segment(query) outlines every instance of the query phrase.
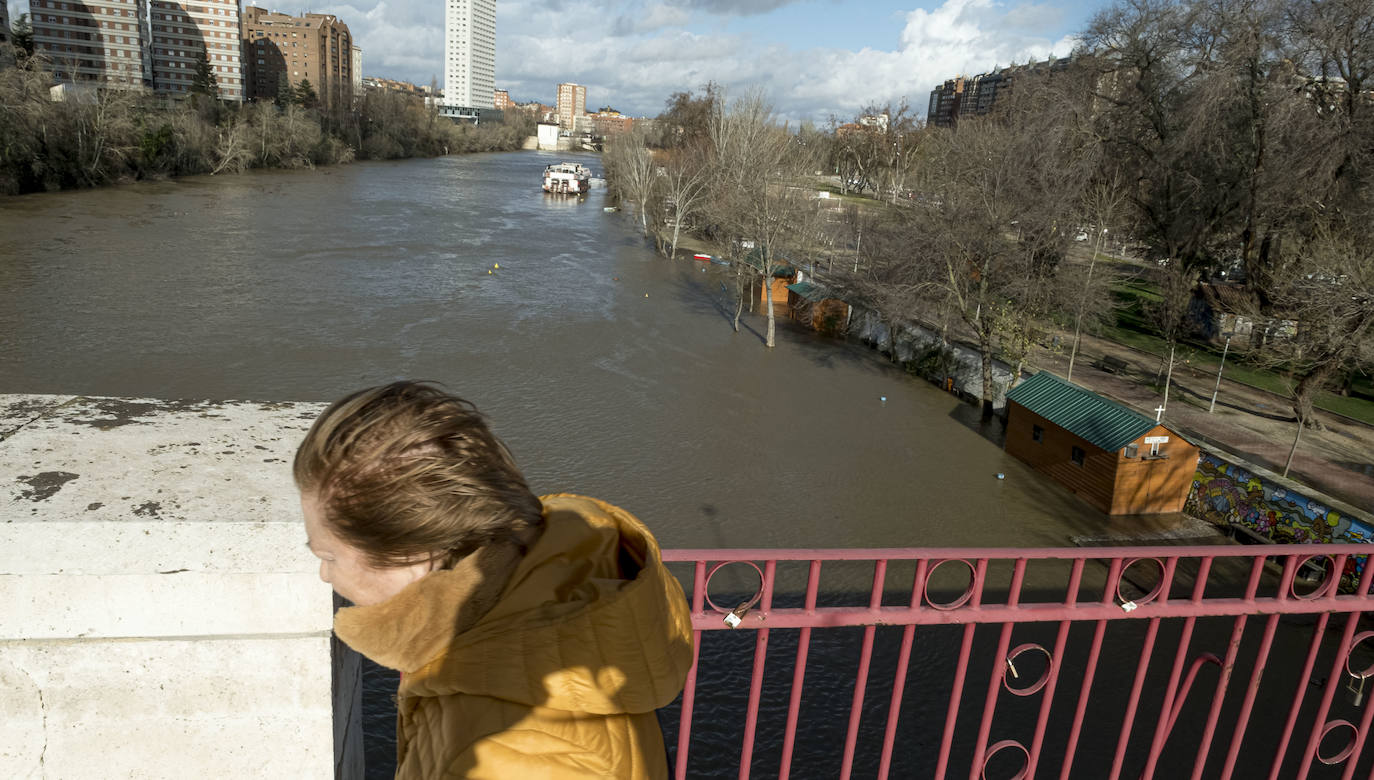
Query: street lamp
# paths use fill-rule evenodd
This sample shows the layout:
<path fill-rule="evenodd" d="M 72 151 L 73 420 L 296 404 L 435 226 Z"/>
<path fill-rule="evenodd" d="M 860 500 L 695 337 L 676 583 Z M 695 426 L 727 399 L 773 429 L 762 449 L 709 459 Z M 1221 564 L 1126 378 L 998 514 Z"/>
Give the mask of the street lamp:
<path fill-rule="evenodd" d="M 1224 334 L 1226 337 L 1226 341 L 1218 372 L 1216 383 L 1209 408 L 1209 414 L 1213 412 L 1214 410 L 1224 367 L 1225 360 L 1229 349 L 1229 342 L 1234 334 L 1230 332 Z"/>

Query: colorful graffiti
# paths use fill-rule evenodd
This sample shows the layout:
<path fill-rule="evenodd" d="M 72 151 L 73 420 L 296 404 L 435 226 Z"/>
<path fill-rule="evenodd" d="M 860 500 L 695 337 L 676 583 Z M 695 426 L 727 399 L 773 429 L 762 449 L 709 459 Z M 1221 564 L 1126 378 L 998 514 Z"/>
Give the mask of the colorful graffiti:
<path fill-rule="evenodd" d="M 1190 515 L 1224 527 L 1240 525 L 1278 543 L 1337 543 L 1374 541 L 1374 524 L 1341 513 L 1284 486 L 1273 483 L 1243 467 L 1230 463 L 1204 451 L 1200 454 L 1196 475 L 1184 511 Z M 1342 578 L 1354 578 L 1363 568 L 1365 558 L 1349 560 Z"/>

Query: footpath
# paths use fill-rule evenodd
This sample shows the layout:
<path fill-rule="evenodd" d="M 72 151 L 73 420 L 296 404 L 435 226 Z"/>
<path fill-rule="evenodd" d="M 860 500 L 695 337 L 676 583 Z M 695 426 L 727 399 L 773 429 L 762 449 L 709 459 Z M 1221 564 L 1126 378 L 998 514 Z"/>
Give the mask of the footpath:
<path fill-rule="evenodd" d="M 1208 411 L 1217 374 L 1200 372 L 1187 365 L 1175 365 L 1164 421 L 1202 445 L 1213 444 L 1281 474 L 1296 432 L 1295 416 L 1284 398 L 1223 377 L 1213 413 Z M 1374 428 L 1318 409 L 1316 415 L 1326 429 L 1304 429 L 1288 477 L 1361 509 L 1374 512 Z M 1084 335 L 1075 361 L 1072 381 L 1152 416 L 1163 401 L 1163 394 L 1152 387 L 1160 358 L 1111 341 Z M 1067 374 L 1069 354 L 1038 347 L 1033 364 L 1063 376 Z M 1106 354 L 1125 362 L 1128 368 L 1114 373 L 1102 370 L 1097 363 Z"/>

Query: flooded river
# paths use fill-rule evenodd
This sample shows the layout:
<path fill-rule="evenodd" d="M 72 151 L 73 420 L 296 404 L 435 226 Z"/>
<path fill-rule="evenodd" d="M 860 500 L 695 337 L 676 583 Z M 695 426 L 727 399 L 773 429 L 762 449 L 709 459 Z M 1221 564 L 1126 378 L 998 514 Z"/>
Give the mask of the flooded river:
<path fill-rule="evenodd" d="M 654 254 L 624 215 L 603 212 L 603 190 L 580 200 L 544 196 L 537 183 L 551 156 L 528 151 L 199 179 L 0 199 L 0 391 L 178 398 L 329 400 L 362 386 L 404 377 L 440 380 L 487 412 L 540 492 L 577 490 L 626 506 L 650 523 L 666 546 L 754 546 L 1063 545 L 1071 535 L 1099 531 L 1103 516 L 1040 480 L 976 431 L 976 419 L 956 399 L 887 365 L 873 351 L 785 326 L 773 351 L 761 344 L 762 318 L 746 316 L 744 332 L 733 333 L 720 283 L 694 261 L 669 262 Z"/>
<path fill-rule="evenodd" d="M 487 412 L 539 492 L 582 491 L 624 506 L 646 521 L 666 547 L 1063 546 L 1075 535 L 1102 533 L 1106 518 L 1009 457 L 977 428 L 977 410 L 887 364 L 873 351 L 782 323 L 776 349 L 763 348 L 761 317 L 747 314 L 741 334 L 730 328 L 731 307 L 711 266 L 657 257 L 624 215 L 606 212 L 600 189 L 582 200 L 545 197 L 537 187 L 543 166 L 561 157 L 529 152 L 354 165 L 313 171 L 256 173 L 0 200 L 0 393 L 60 393 L 167 398 L 330 400 L 363 386 L 405 377 L 440 380 Z M 693 775 L 733 774 L 739 722 L 707 709 L 712 693 L 740 692 L 752 645 L 733 635 L 711 639 L 720 659 L 702 672 L 697 738 L 706 746 L 695 753 Z M 823 704 L 802 744 L 814 776 L 834 776 L 838 752 L 833 725 L 844 721 L 857 651 L 853 632 L 833 633 L 834 653 L 815 651 L 807 690 Z M 957 637 L 933 628 L 918 643 L 909 697 L 950 677 Z M 945 706 L 940 699 L 910 704 L 921 730 L 909 745 L 922 763 L 931 759 Z M 388 678 L 371 678 L 372 733 L 386 734 Z M 771 688 L 759 755 L 776 755 L 776 705 L 785 695 Z M 893 637 L 882 633 L 876 665 L 890 676 Z M 860 775 L 871 775 L 877 759 L 871 749 L 859 757 Z M 1137 646 L 1139 625 L 1123 627 L 1122 649 Z M 387 748 L 374 746 L 374 771 L 385 774 Z M 1113 676 L 1105 702 L 1129 680 Z M 886 706 L 882 682 L 874 682 L 876 707 Z M 899 761 L 900 777 L 922 772 Z M 600 171 L 597 157 L 576 158 Z"/>

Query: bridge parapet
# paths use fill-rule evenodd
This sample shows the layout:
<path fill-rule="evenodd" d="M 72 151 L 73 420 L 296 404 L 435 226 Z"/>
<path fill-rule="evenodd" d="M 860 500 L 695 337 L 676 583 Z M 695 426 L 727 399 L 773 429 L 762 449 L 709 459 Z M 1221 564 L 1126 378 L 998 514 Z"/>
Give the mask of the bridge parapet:
<path fill-rule="evenodd" d="M 320 405 L 246 402 L 189 402 L 69 396 L 0 395 L 0 638 L 0 777 L 323 777 L 333 772 L 330 646 L 331 594 L 317 579 L 317 564 L 307 550 L 289 469 L 292 452 Z"/>

